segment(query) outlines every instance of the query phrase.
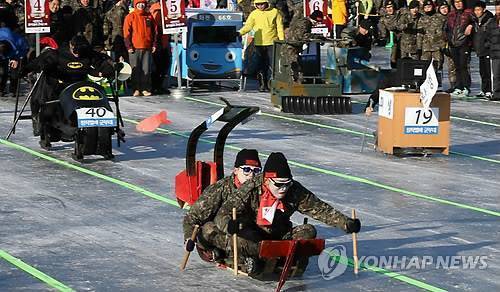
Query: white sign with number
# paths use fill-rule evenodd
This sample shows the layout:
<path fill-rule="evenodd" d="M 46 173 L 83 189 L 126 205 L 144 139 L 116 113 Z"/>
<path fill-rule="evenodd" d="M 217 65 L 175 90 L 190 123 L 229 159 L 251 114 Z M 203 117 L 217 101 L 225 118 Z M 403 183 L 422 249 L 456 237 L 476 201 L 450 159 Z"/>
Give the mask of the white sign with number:
<path fill-rule="evenodd" d="M 405 110 L 405 115 L 404 134 L 418 134 L 437 135 L 439 131 L 439 108 L 430 108 L 426 109 L 422 107 L 406 107 Z"/>
<path fill-rule="evenodd" d="M 117 119 L 112 112 L 103 107 L 99 107 L 97 108 L 84 108 L 76 109 L 78 124 L 78 128 L 95 127 L 117 127 Z"/>
<path fill-rule="evenodd" d="M 380 90 L 379 95 L 379 116 L 381 116 L 389 119 L 393 119 L 394 103 L 394 97 L 393 93 L 384 90 Z"/>

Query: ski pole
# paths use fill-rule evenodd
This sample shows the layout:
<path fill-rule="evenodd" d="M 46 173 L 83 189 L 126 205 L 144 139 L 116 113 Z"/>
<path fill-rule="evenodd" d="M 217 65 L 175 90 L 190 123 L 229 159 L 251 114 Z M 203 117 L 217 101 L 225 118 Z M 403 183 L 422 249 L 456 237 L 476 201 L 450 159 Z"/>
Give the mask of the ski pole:
<path fill-rule="evenodd" d="M 180 268 L 182 272 L 184 270 L 186 266 L 191 252 L 190 251 L 186 251 L 184 255 L 184 257 L 181 263 L 181 264 Z M 195 241 L 199 229 L 199 225 L 195 225 L 195 226 L 190 239 L 193 241 Z"/>
<path fill-rule="evenodd" d="M 365 132 L 363 134 L 361 149 L 360 153 L 361 152 L 362 153 L 364 149 L 366 138 L 367 133 L 368 135 L 368 124 L 369 120 L 368 119 L 368 115 L 365 114 L 365 126 L 366 124 Z M 373 109 L 373 101 L 374 100 L 370 99 L 369 108 Z"/>
<path fill-rule="evenodd" d="M 233 234 L 233 262 L 234 268 L 233 266 L 234 275 L 237 276 L 238 274 L 238 257 L 237 238 L 237 233 Z M 233 208 L 232 211 L 232 219 L 236 221 L 236 208 Z"/>
<path fill-rule="evenodd" d="M 357 245 L 357 234 L 353 232 L 352 234 L 353 244 L 353 250 L 354 268 L 354 274 L 357 275 L 358 273 L 358 264 Z M 356 213 L 354 207 L 352 210 L 352 219 L 356 219 Z"/>

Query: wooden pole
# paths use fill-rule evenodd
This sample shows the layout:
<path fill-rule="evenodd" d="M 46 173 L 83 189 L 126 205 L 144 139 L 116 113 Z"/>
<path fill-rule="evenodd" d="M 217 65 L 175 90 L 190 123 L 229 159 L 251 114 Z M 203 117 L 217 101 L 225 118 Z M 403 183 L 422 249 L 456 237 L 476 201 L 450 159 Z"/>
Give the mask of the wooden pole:
<path fill-rule="evenodd" d="M 354 268 L 354 274 L 357 275 L 358 273 L 358 262 L 357 243 L 357 235 L 356 233 L 352 233 L 353 246 L 353 250 Z M 352 209 L 352 219 L 356 219 L 356 214 L 355 209 Z"/>
<path fill-rule="evenodd" d="M 238 256 L 237 237 L 237 233 L 233 234 L 233 267 L 234 275 L 237 276 L 238 274 Z M 238 219 L 236 217 L 236 208 L 233 208 L 232 211 L 232 219 L 234 220 Z"/>
<path fill-rule="evenodd" d="M 184 270 L 186 266 L 191 252 L 187 251 L 186 251 L 184 255 L 184 257 L 181 263 L 180 270 L 182 271 Z M 196 240 L 196 237 L 199 229 L 199 225 L 195 225 L 194 229 L 191 236 L 191 240 L 194 241 Z"/>

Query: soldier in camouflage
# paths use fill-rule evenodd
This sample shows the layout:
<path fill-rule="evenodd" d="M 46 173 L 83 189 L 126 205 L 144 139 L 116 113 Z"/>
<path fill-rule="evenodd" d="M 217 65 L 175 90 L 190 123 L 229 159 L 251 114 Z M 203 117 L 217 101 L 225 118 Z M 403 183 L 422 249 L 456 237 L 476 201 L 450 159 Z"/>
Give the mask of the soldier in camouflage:
<path fill-rule="evenodd" d="M 286 63 L 284 66 L 288 67 L 290 74 L 295 82 L 302 83 L 302 74 L 299 59 L 299 54 L 303 49 L 303 45 L 316 36 L 310 33 L 312 28 L 317 22 L 323 21 L 323 15 L 321 11 L 317 10 L 308 17 L 304 17 L 295 13 L 289 28 L 287 31 L 285 39 L 287 43 L 284 50 L 282 52 L 284 55 Z"/>
<path fill-rule="evenodd" d="M 79 9 L 75 11 L 73 18 L 75 22 L 75 30 L 78 35 L 83 35 L 92 46 L 92 47 L 98 51 L 102 49 L 104 45 L 103 32 L 103 24 L 102 11 L 100 7 L 95 8 L 91 6 L 90 0 L 79 0 L 81 5 Z"/>
<path fill-rule="evenodd" d="M 397 28 L 398 21 L 400 17 L 400 13 L 399 10 L 396 10 L 393 0 L 387 0 L 384 5 L 385 14 L 381 17 L 378 25 L 379 39 L 387 39 L 390 35 L 391 31 L 394 36 L 393 41 L 393 45 L 391 49 L 391 55 L 390 60 L 391 64 L 391 68 L 396 68 L 397 60 L 401 58 L 401 32 Z"/>
<path fill-rule="evenodd" d="M 15 14 L 17 18 L 17 23 L 16 27 L 13 31 L 19 34 L 23 34 L 25 29 L 25 11 L 23 1 L 13 0 L 6 0 L 6 1 L 10 7 L 10 8 Z"/>
<path fill-rule="evenodd" d="M 218 229 L 213 221 L 223 203 L 231 197 L 243 183 L 252 178 L 257 174 L 261 172 L 261 164 L 257 151 L 253 149 L 243 149 L 237 154 L 232 175 L 224 178 L 212 185 L 206 188 L 184 217 L 183 223 L 184 237 L 186 240 L 186 250 L 192 251 L 195 243 L 189 240 L 196 224 L 201 227 L 197 237 L 197 248 L 202 259 L 208 261 L 212 261 L 223 256 L 223 251 L 215 249 L 216 245 L 213 242 L 215 237 L 226 238 L 227 234 Z"/>
<path fill-rule="evenodd" d="M 398 30 L 402 31 L 401 40 L 401 58 L 408 57 L 414 59 L 418 59 L 417 44 L 418 24 L 422 15 L 419 12 L 419 2 L 416 0 L 412 0 L 409 5 L 408 10 L 405 9 L 402 13 L 398 21 Z"/>
<path fill-rule="evenodd" d="M 255 9 L 255 6 L 253 4 L 252 6 L 253 0 L 238 0 L 237 2 L 238 10 L 242 12 L 243 12 L 243 20 L 245 21 L 253 10 Z"/>
<path fill-rule="evenodd" d="M 421 18 L 418 24 L 417 46 L 419 55 L 421 60 L 434 60 L 434 66 L 435 70 L 441 70 L 443 63 L 443 54 L 442 52 L 446 45 L 446 37 L 444 33 L 444 28 L 446 21 L 446 16 L 435 12 L 433 0 L 425 0 L 423 8 L 424 14 Z"/>
<path fill-rule="evenodd" d="M 349 218 L 325 202 L 321 200 L 298 182 L 293 179 L 288 163 L 284 155 L 278 152 L 270 155 L 266 162 L 263 173 L 248 181 L 223 202 L 214 220 L 215 225 L 226 234 L 237 234 L 239 255 L 247 262 L 249 258 L 258 263 L 259 247 L 259 242 L 263 240 L 302 239 L 312 239 L 316 237 L 316 228 L 309 224 L 305 224 L 293 227 L 290 217 L 297 211 L 331 226 L 340 228 L 348 233 L 359 232 L 361 225 L 359 220 Z M 210 235 L 214 245 L 230 254 L 231 248 L 230 236 L 222 236 L 214 233 Z M 232 208 L 236 208 L 237 220 L 232 219 Z"/>
<path fill-rule="evenodd" d="M 447 64 L 448 72 L 448 77 L 450 85 L 450 89 L 447 92 L 451 93 L 454 90 L 456 81 L 456 68 L 450 54 L 449 45 L 447 41 L 446 41 L 444 47 L 442 51 Z M 438 2 L 438 11 L 441 16 L 446 19 L 450 9 L 448 2 L 445 0 L 441 0 L 443 1 Z"/>
<path fill-rule="evenodd" d="M 104 41 L 105 49 L 112 52 L 114 56 L 113 57 L 115 61 L 120 60 L 120 56 L 124 60 L 128 60 L 128 54 L 127 50 L 125 46 L 123 35 L 123 28 L 124 20 L 126 16 L 129 12 L 128 8 L 129 4 L 129 0 L 120 0 L 105 14 L 103 27 Z"/>

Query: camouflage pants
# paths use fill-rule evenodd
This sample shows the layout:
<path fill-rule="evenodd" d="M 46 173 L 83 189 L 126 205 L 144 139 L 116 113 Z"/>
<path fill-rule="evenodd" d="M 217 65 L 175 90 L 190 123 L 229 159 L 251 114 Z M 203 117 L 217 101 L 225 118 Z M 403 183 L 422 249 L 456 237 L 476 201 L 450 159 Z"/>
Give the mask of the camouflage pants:
<path fill-rule="evenodd" d="M 300 71 L 301 73 L 301 68 L 299 60 L 299 54 L 302 50 L 302 46 L 286 45 L 285 49 L 283 52 L 284 58 L 283 58 L 286 62 L 290 76 L 292 76 L 295 81 L 299 80 Z"/>
<path fill-rule="evenodd" d="M 267 234 L 258 229 L 252 228 L 245 228 L 238 233 L 238 250 L 240 258 L 249 257 L 257 258 L 259 254 L 259 242 L 263 240 L 282 239 L 286 240 L 295 239 L 315 239 L 317 233 L 315 227 L 309 224 L 305 224 L 294 227 L 284 235 L 277 238 Z M 226 256 L 232 255 L 232 236 L 223 232 L 216 226 L 214 222 L 208 222 L 201 227 L 201 231 L 198 235 L 198 242 L 203 248 L 208 249 L 217 248 L 225 252 Z"/>
<path fill-rule="evenodd" d="M 434 59 L 433 65 L 436 72 L 442 69 L 443 61 L 443 55 L 441 51 L 424 51 L 421 56 L 421 60 L 426 60 L 426 61 Z"/>
<path fill-rule="evenodd" d="M 416 52 L 404 50 L 405 49 L 401 49 L 401 58 L 409 57 L 410 58 L 416 60 L 418 60 L 418 56 Z"/>
<path fill-rule="evenodd" d="M 456 80 L 456 68 L 453 61 L 451 57 L 447 56 L 445 56 L 446 61 L 448 69 L 448 78 L 450 83 L 450 87 L 453 88 L 455 86 Z"/>
<path fill-rule="evenodd" d="M 398 61 L 401 57 L 401 52 L 400 43 L 399 41 L 395 39 L 394 42 L 393 46 L 391 49 L 391 68 L 395 69 L 397 66 L 397 59 Z"/>

